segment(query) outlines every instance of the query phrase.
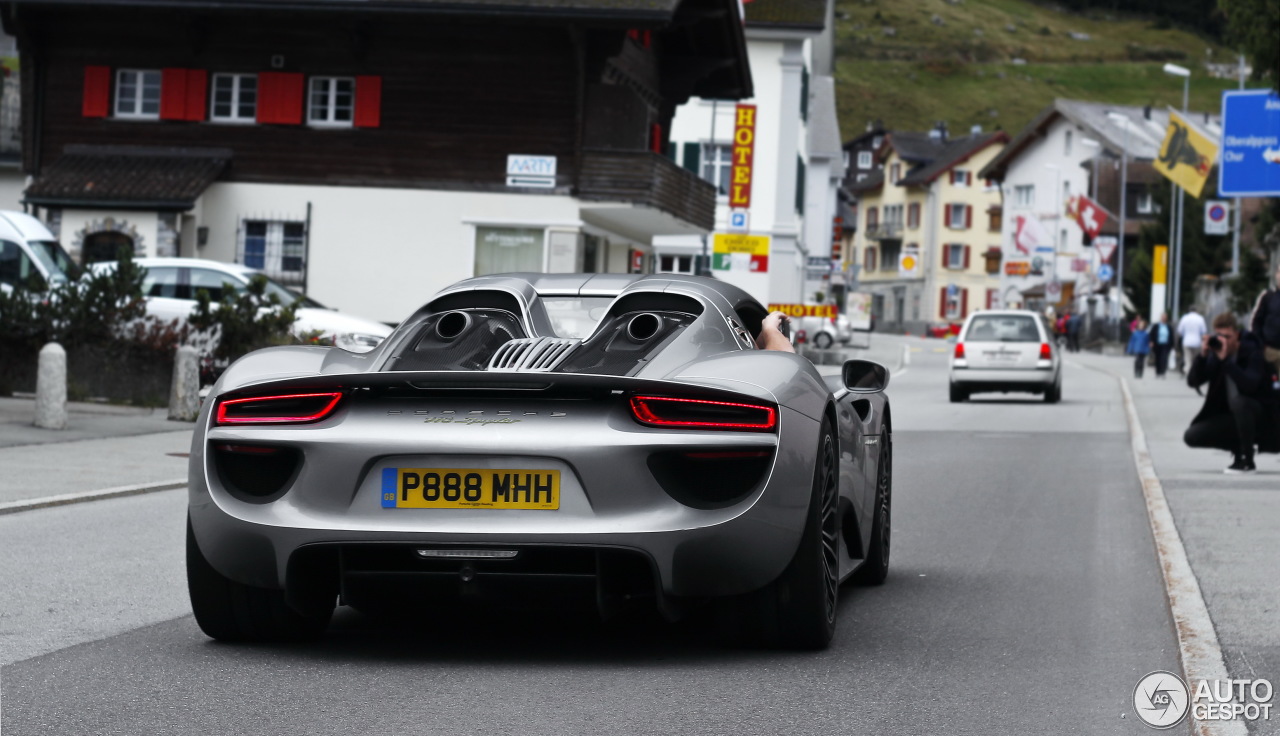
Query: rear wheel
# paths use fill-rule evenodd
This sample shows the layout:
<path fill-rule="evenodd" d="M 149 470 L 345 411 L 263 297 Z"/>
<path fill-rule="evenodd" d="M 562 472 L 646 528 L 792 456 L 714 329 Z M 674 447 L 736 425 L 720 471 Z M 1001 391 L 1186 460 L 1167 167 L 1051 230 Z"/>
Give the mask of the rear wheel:
<path fill-rule="evenodd" d="M 892 439 L 890 430 L 886 427 L 882 434 L 880 455 L 877 473 L 876 493 L 871 536 L 868 552 L 865 560 L 855 573 L 853 580 L 860 585 L 881 585 L 886 580 L 889 568 L 892 494 Z"/>
<path fill-rule="evenodd" d="M 825 333 L 819 333 L 814 339 L 814 345 L 819 349 L 829 349 L 833 344 L 833 339 L 830 334 L 823 332 Z"/>
<path fill-rule="evenodd" d="M 949 398 L 951 403 L 959 403 L 968 399 L 969 395 L 968 391 L 954 384 L 950 384 L 950 394 Z"/>
<path fill-rule="evenodd" d="M 758 615 L 755 637 L 764 643 L 799 649 L 821 649 L 827 647 L 835 633 L 839 581 L 838 536 L 838 458 L 833 430 L 825 422 L 819 442 L 811 496 L 806 524 L 797 552 L 784 573 L 774 582 L 756 594 L 755 608 Z"/>
<path fill-rule="evenodd" d="M 195 618 L 202 631 L 212 638 L 225 641 L 248 642 L 300 641 L 318 638 L 326 629 L 334 608 L 333 601 L 306 614 L 298 612 L 286 603 L 283 591 L 259 588 L 238 583 L 225 577 L 212 567 L 200 550 L 188 519 L 186 544 L 188 588 Z"/>
<path fill-rule="evenodd" d="M 1050 404 L 1057 403 L 1061 400 L 1061 383 L 1055 383 L 1050 388 L 1045 391 L 1044 398 L 1045 402 Z"/>

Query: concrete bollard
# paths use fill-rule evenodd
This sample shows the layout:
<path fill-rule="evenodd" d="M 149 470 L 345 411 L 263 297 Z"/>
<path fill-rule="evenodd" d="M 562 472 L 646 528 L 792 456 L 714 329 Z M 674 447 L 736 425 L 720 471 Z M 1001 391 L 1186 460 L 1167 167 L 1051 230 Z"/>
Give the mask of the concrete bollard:
<path fill-rule="evenodd" d="M 168 418 L 172 420 L 185 421 L 195 421 L 200 410 L 199 387 L 198 353 L 193 346 L 180 346 L 176 352 L 171 384 Z"/>
<path fill-rule="evenodd" d="M 66 353 L 62 346 L 54 341 L 41 348 L 38 360 L 37 386 L 34 425 L 39 428 L 61 430 L 67 427 L 67 386 Z"/>

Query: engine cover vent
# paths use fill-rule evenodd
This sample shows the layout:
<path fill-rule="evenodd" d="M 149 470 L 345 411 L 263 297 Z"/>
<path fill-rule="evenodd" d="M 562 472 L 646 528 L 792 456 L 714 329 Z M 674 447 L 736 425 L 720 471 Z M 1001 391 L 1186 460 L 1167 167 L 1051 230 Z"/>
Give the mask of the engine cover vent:
<path fill-rule="evenodd" d="M 489 362 L 487 370 L 492 371 L 527 372 L 547 372 L 555 368 L 581 341 L 577 339 L 545 337 L 512 339 L 500 346 Z"/>

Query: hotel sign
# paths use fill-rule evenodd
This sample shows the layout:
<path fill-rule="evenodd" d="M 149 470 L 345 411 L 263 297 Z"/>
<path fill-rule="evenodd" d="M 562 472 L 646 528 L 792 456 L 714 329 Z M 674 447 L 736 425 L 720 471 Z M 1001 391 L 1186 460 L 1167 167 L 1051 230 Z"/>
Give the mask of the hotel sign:
<path fill-rule="evenodd" d="M 729 199 L 729 207 L 733 209 L 746 209 L 750 208 L 755 131 L 756 105 L 740 104 L 736 106 Z"/>

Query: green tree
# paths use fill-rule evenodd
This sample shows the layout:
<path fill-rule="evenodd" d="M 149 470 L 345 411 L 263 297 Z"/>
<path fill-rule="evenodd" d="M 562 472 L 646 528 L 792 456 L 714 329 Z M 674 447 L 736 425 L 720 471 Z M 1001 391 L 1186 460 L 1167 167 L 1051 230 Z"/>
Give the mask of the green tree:
<path fill-rule="evenodd" d="M 1183 310 L 1194 300 L 1194 290 L 1196 279 L 1201 276 L 1220 277 L 1230 269 L 1231 236 L 1212 236 L 1204 234 L 1204 199 L 1216 197 L 1216 187 L 1211 177 L 1200 199 L 1188 195 L 1184 196 L 1182 260 L 1179 280 L 1181 288 L 1179 304 Z M 1133 296 L 1135 307 L 1145 313 L 1150 300 L 1154 245 L 1169 245 L 1169 277 L 1174 275 L 1174 256 L 1167 209 L 1150 224 L 1144 226 L 1140 232 L 1138 253 L 1131 257 L 1132 266 L 1126 266 L 1126 287 Z M 1168 208 L 1173 184 L 1162 178 L 1152 189 L 1152 200 Z M 1172 284 L 1170 284 L 1170 299 L 1172 298 Z"/>
<path fill-rule="evenodd" d="M 1227 17 L 1226 39 L 1249 57 L 1253 68 L 1253 79 L 1264 80 L 1269 76 L 1271 86 L 1280 91 L 1280 0 L 1219 0 L 1219 7 Z"/>
<path fill-rule="evenodd" d="M 201 289 L 196 292 L 197 306 L 189 321 L 193 328 L 203 331 L 218 342 L 212 354 L 220 363 L 227 364 L 256 349 L 297 342 L 290 331 L 297 317 L 297 302 L 283 305 L 275 294 L 266 294 L 267 280 L 263 275 L 254 275 L 243 292 L 225 285 L 220 303 L 213 304 L 207 290 Z"/>

